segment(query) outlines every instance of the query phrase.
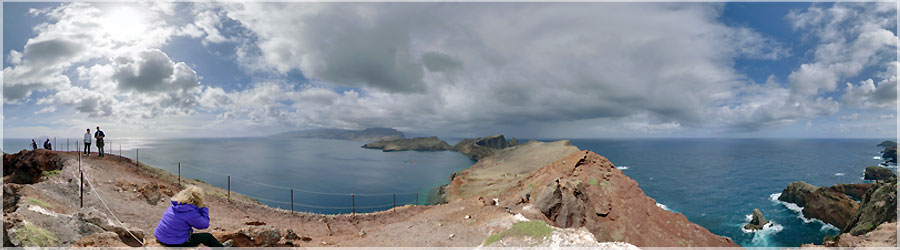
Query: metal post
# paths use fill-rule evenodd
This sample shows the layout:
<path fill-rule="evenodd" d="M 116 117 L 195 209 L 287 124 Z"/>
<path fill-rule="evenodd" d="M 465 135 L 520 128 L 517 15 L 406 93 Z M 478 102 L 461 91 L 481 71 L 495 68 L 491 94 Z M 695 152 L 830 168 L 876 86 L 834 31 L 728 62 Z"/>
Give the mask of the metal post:
<path fill-rule="evenodd" d="M 178 181 L 180 187 L 181 185 L 181 164 L 179 161 L 178 166 Z"/>
<path fill-rule="evenodd" d="M 118 155 L 122 156 L 122 151 L 121 144 L 119 145 L 120 147 L 119 148 L 120 154 Z"/>
<path fill-rule="evenodd" d="M 80 190 L 80 208 L 83 208 L 83 200 L 84 180 L 84 176 L 83 171 L 80 171 L 80 183 L 81 181 Z"/>
<path fill-rule="evenodd" d="M 69 148 L 70 150 L 69 145 L 69 138 L 67 138 L 67 144 L 66 151 L 70 151 Z"/>
<path fill-rule="evenodd" d="M 351 194 L 352 202 L 352 214 L 355 214 L 355 194 Z"/>
<path fill-rule="evenodd" d="M 417 191 L 416 193 L 416 205 L 420 204 L 419 203 L 419 195 Z"/>
<path fill-rule="evenodd" d="M 293 189 L 290 189 L 291 199 L 290 197 L 291 205 L 291 211 L 293 214 L 294 210 L 294 202 Z"/>
<path fill-rule="evenodd" d="M 139 160 L 139 150 L 138 148 L 134 149 L 136 150 L 136 165 L 138 166 L 140 165 Z"/>
<path fill-rule="evenodd" d="M 393 196 L 393 203 L 392 208 L 395 208 L 396 206 L 396 193 L 394 193 Z"/>
<path fill-rule="evenodd" d="M 54 140 L 53 147 L 52 146 L 51 151 L 52 149 L 53 148 L 58 147 L 57 140 L 56 136 L 55 138 L 54 136 Z"/>
<path fill-rule="evenodd" d="M 228 189 L 227 197 L 229 202 L 231 201 L 230 196 L 230 175 L 228 175 L 227 178 L 227 191 Z"/>

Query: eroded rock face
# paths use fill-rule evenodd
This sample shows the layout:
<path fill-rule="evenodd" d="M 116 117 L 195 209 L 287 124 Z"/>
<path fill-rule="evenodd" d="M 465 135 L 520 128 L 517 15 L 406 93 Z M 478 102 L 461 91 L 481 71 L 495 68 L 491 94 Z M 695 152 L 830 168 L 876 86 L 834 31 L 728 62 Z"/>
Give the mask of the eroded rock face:
<path fill-rule="evenodd" d="M 575 227 L 582 226 L 589 230 L 599 242 L 626 242 L 641 247 L 738 247 L 728 238 L 713 234 L 704 228 L 687 220 L 683 215 L 670 212 L 656 206 L 656 201 L 646 196 L 635 181 L 626 176 L 605 158 L 589 151 L 576 151 L 535 171 L 505 192 L 505 196 L 500 198 L 501 207 L 506 207 L 515 212 L 520 212 L 529 219 L 541 219 L 556 227 Z M 532 199 L 522 199 L 528 195 Z"/>
<path fill-rule="evenodd" d="M 858 209 L 858 204 L 843 193 L 824 187 L 818 187 L 801 181 L 789 184 L 782 192 L 779 200 L 796 204 L 804 208 L 802 212 L 805 217 L 819 219 L 825 222 L 833 225 L 839 228 L 843 228 L 847 226 Z"/>
<path fill-rule="evenodd" d="M 556 225 L 562 227 L 579 227 L 585 224 L 585 211 L 588 197 L 584 192 L 584 183 L 575 179 L 558 179 L 545 187 L 537 197 L 534 202 L 536 208 Z M 526 192 L 525 196 L 528 196 Z"/>
<path fill-rule="evenodd" d="M 861 200 L 866 193 L 873 185 L 872 183 L 858 183 L 854 184 L 838 184 L 827 188 L 830 190 L 844 194 L 860 200 Z"/>
<path fill-rule="evenodd" d="M 470 139 L 464 139 L 451 148 L 471 158 L 476 161 L 493 154 L 503 149 L 517 145 L 519 141 L 515 140 L 515 145 L 510 145 L 502 134 L 485 137 Z"/>
<path fill-rule="evenodd" d="M 758 230 L 762 230 L 767 223 L 769 223 L 769 221 L 763 216 L 762 212 L 758 209 L 754 209 L 753 211 L 752 218 L 750 222 L 744 226 L 744 229 L 749 230 L 755 231 Z"/>
<path fill-rule="evenodd" d="M 896 180 L 889 180 L 887 181 L 879 181 L 866 193 L 860 205 L 853 218 L 847 226 L 843 227 L 842 233 L 848 233 L 855 236 L 861 235 L 871 231 L 883 223 L 897 220 L 897 185 Z"/>
<path fill-rule="evenodd" d="M 59 156 L 51 151 L 40 149 L 36 150 L 23 150 L 14 154 L 4 154 L 3 165 L 3 175 L 7 183 L 30 184 L 37 183 L 42 176 L 44 171 L 58 170 L 63 168 L 63 163 Z"/>
<path fill-rule="evenodd" d="M 876 166 L 870 166 L 865 169 L 864 180 L 887 180 L 896 178 L 896 174 L 891 170 L 887 168 Z"/>

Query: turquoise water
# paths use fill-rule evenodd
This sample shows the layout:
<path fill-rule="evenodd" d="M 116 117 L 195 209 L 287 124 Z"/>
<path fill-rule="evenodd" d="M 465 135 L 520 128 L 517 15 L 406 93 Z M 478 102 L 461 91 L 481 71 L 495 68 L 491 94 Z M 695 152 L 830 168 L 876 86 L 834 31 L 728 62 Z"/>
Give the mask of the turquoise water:
<path fill-rule="evenodd" d="M 619 168 L 627 167 L 623 172 L 638 182 L 640 187 L 645 193 L 670 209 L 684 214 L 690 221 L 702 225 L 713 233 L 729 237 L 742 246 L 799 246 L 806 243 L 821 243 L 824 236 L 837 234 L 839 230 L 817 221 L 804 221 L 797 212 L 789 209 L 783 204 L 772 200 L 774 194 L 780 193 L 789 183 L 802 180 L 817 186 L 845 183 L 862 183 L 863 172 L 866 166 L 875 165 L 882 162 L 872 157 L 879 155 L 880 147 L 875 146 L 883 140 L 871 139 L 630 139 L 626 140 L 572 140 L 574 146 L 596 152 L 608 158 Z M 755 207 L 760 209 L 766 218 L 777 224 L 769 229 L 751 233 L 743 232 L 740 227 L 749 221 L 747 217 Z"/>
<path fill-rule="evenodd" d="M 823 236 L 837 234 L 837 230 L 819 221 L 805 220 L 784 204 L 771 199 L 790 183 L 801 180 L 818 186 L 842 183 L 860 183 L 864 168 L 882 162 L 874 158 L 882 148 L 874 146 L 883 140 L 873 139 L 624 139 L 620 140 L 571 140 L 575 146 L 596 152 L 608 158 L 626 174 L 637 181 L 644 192 L 670 210 L 684 214 L 690 221 L 702 225 L 713 233 L 729 237 L 742 246 L 799 246 L 806 243 L 821 243 Z M 416 203 L 415 191 L 419 193 L 419 203 L 430 202 L 435 187 L 448 182 L 450 173 L 469 167 L 473 162 L 457 152 L 384 152 L 359 148 L 362 142 L 308 139 L 249 138 L 224 139 L 134 140 L 109 140 L 115 154 L 121 144 L 126 157 L 135 158 L 134 148 L 140 148 L 140 161 L 176 173 L 178 161 L 183 163 L 182 175 L 225 188 L 228 177 L 217 173 L 232 175 L 231 187 L 233 191 L 269 200 L 262 202 L 270 206 L 289 208 L 290 191 L 265 185 L 292 187 L 296 189 L 294 195 L 295 203 L 332 207 L 352 207 L 354 200 L 357 207 L 387 205 L 370 208 L 356 208 L 357 212 L 384 210 L 393 205 L 393 193 L 409 193 L 397 195 L 397 204 Z M 759 232 L 742 232 L 741 228 L 754 208 L 760 209 L 775 226 Z M 8 152 L 26 148 L 30 140 L 4 139 L 4 151 Z M 350 213 L 351 209 L 318 208 L 295 205 L 295 210 L 325 213 Z M 305 193 L 298 190 L 333 193 L 389 193 L 385 195 L 338 195 Z"/>

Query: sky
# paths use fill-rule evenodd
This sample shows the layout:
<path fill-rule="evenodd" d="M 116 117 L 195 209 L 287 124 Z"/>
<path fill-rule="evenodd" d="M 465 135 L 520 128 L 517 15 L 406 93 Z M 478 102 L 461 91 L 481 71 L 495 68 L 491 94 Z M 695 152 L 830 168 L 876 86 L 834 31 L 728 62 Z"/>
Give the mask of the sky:
<path fill-rule="evenodd" d="M 734 137 L 741 138 L 897 138 L 897 3 L 210 3 L 3 3 L 3 138 L 27 138 L 49 136 L 78 138 L 86 128 L 101 127 L 108 136 L 161 138 L 262 136 L 299 129 L 391 127 L 413 135 L 464 137 L 501 133 L 522 138 Z"/>

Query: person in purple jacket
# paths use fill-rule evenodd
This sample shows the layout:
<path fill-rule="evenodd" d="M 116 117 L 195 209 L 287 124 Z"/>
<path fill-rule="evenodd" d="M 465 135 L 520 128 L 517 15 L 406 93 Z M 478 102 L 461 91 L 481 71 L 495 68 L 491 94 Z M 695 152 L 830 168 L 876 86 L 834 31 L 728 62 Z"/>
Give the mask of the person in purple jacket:
<path fill-rule="evenodd" d="M 225 247 L 211 233 L 194 233 L 192 228 L 205 229 L 209 227 L 209 212 L 208 208 L 203 206 L 203 190 L 196 186 L 191 185 L 174 195 L 171 200 L 172 205 L 165 211 L 156 228 L 154 234 L 158 242 L 166 246 L 173 247 L 194 247 L 200 244 L 210 247 Z"/>

